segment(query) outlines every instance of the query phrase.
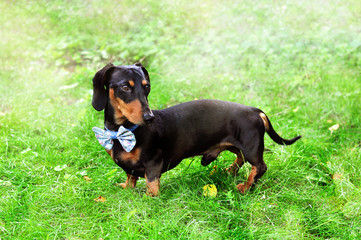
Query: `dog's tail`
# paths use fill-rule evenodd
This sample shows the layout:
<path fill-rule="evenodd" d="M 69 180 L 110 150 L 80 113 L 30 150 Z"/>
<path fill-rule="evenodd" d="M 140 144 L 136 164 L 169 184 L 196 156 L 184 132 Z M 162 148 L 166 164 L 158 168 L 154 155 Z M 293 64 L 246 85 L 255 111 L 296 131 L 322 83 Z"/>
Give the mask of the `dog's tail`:
<path fill-rule="evenodd" d="M 262 112 L 259 115 L 263 121 L 264 123 L 265 129 L 268 134 L 272 140 L 278 144 L 283 145 L 290 145 L 292 144 L 302 137 L 303 136 L 297 136 L 294 138 L 287 140 L 289 139 L 284 139 L 276 133 L 272 126 L 270 121 L 266 115 Z"/>

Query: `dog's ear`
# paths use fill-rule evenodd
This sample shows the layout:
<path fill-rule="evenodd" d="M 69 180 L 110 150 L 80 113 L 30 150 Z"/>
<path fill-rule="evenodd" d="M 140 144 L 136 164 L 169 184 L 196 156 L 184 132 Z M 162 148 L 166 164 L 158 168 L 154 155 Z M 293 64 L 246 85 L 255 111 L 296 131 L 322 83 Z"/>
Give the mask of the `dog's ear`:
<path fill-rule="evenodd" d="M 143 65 L 139 62 L 135 63 L 135 66 L 141 67 L 141 69 L 143 72 L 147 81 L 150 82 L 150 80 L 148 72 Z"/>
<path fill-rule="evenodd" d="M 100 111 L 104 109 L 106 105 L 107 101 L 107 92 L 105 84 L 107 83 L 107 79 L 109 76 L 109 74 L 115 67 L 111 62 L 104 67 L 96 73 L 93 79 L 93 91 L 92 106 L 98 111 Z"/>

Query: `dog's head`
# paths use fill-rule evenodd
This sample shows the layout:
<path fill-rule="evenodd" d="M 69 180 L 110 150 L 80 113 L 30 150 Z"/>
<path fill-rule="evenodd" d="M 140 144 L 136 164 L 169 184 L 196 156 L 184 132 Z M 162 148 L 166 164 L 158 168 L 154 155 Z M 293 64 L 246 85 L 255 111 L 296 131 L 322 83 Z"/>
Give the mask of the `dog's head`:
<path fill-rule="evenodd" d="M 150 90 L 150 80 L 147 70 L 139 63 L 128 66 L 115 66 L 110 63 L 96 73 L 93 79 L 93 93 L 92 106 L 98 111 L 103 110 L 107 105 L 111 107 L 114 113 L 114 119 L 116 124 L 121 125 L 127 120 L 133 124 L 142 125 L 150 123 L 154 120 L 154 116 L 151 110 L 150 110 L 147 97 L 148 97 Z"/>

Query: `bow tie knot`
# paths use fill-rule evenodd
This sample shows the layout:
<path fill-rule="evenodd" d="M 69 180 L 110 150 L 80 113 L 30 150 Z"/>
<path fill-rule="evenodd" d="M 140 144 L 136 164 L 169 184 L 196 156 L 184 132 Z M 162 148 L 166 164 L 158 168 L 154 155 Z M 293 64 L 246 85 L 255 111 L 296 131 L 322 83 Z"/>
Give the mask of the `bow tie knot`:
<path fill-rule="evenodd" d="M 118 139 L 123 148 L 126 152 L 130 152 L 134 147 L 136 145 L 136 141 L 134 133 L 132 132 L 137 126 L 137 125 L 131 130 L 130 130 L 122 126 L 119 127 L 118 131 L 111 131 L 107 129 L 105 130 L 102 129 L 97 127 L 93 127 L 93 133 L 94 131 L 96 137 L 100 144 L 101 145 L 107 150 L 112 150 L 114 143 L 113 139 L 114 140 Z"/>

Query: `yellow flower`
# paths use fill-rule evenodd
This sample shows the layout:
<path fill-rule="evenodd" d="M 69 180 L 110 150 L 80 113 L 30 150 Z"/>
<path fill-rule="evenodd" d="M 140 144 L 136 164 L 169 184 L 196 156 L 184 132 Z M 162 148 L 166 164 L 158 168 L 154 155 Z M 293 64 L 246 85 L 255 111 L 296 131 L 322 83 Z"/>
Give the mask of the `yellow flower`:
<path fill-rule="evenodd" d="M 203 195 L 207 197 L 216 197 L 217 195 L 217 189 L 215 185 L 213 184 L 208 184 L 204 186 L 203 189 Z"/>

